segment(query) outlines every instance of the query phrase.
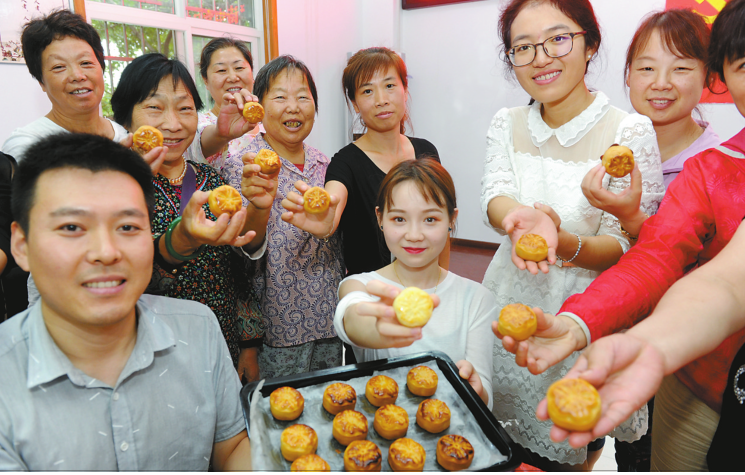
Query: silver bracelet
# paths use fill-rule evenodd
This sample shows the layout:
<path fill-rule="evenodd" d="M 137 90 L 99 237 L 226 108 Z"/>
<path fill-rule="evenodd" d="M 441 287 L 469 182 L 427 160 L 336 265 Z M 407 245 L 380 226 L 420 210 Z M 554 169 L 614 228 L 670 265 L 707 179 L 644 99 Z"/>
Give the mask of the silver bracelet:
<path fill-rule="evenodd" d="M 577 237 L 578 241 L 578 247 L 574 255 L 571 259 L 567 260 L 562 260 L 567 263 L 569 263 L 573 261 L 578 255 L 582 247 L 582 242 L 581 238 L 578 234 L 574 233 L 570 233 L 573 234 Z"/>
<path fill-rule="evenodd" d="M 317 237 L 315 238 L 324 242 L 328 242 L 329 238 L 334 235 L 334 231 L 333 226 L 331 232 L 326 235 L 322 237 L 318 237 L 314 235 L 314 237 Z"/>

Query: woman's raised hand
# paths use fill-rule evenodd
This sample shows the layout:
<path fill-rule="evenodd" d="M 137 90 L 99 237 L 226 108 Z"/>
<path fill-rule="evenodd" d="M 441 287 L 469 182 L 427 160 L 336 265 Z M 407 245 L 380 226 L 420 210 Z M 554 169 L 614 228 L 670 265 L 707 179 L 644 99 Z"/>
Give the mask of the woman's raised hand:
<path fill-rule="evenodd" d="M 619 219 L 623 221 L 632 217 L 638 212 L 640 206 L 642 193 L 642 177 L 637 164 L 631 172 L 630 182 L 630 186 L 618 194 L 613 193 L 602 186 L 602 182 L 606 172 L 604 167 L 601 163 L 589 171 L 583 179 L 581 186 L 584 195 L 592 206 L 614 215 Z"/>
<path fill-rule="evenodd" d="M 168 149 L 166 145 L 154 148 L 142 156 L 142 157 L 149 165 L 154 176 L 157 175 L 159 170 L 165 159 Z M 123 146 L 129 148 L 133 147 L 133 134 L 129 133 L 126 138 L 119 142 Z"/>
<path fill-rule="evenodd" d="M 571 353 L 586 346 L 586 338 L 583 331 L 575 321 L 563 315 L 556 316 L 543 312 L 539 307 L 533 307 L 537 320 L 537 329 L 534 335 L 523 341 L 518 341 L 511 337 L 502 335 L 498 330 L 498 322 L 492 322 L 492 329 L 495 335 L 502 340 L 503 347 L 509 352 L 515 354 L 515 361 L 518 366 L 525 367 L 533 374 L 539 374 L 568 357 Z"/>
<path fill-rule="evenodd" d="M 399 323 L 392 305 L 394 300 L 401 291 L 398 287 L 375 280 L 366 283 L 366 292 L 381 299 L 377 302 L 362 302 L 356 305 L 356 311 L 359 316 L 375 317 L 377 321 L 375 326 L 379 335 L 375 339 L 379 343 L 378 348 L 405 347 L 422 338 L 422 329 L 405 327 Z M 433 294 L 432 297 L 435 308 L 440 304 L 439 296 Z"/>
<path fill-rule="evenodd" d="M 661 383 L 664 376 L 664 356 L 652 345 L 629 334 L 616 334 L 598 339 L 582 354 L 565 378 L 582 378 L 595 386 L 601 396 L 601 418 L 591 431 L 583 432 L 571 432 L 556 426 L 552 427 L 550 434 L 552 441 L 560 442 L 568 438 L 571 446 L 577 448 L 585 446 L 591 441 L 606 435 L 630 417 L 633 412 L 641 407 L 655 394 Z M 537 409 L 538 420 L 548 420 L 547 401 L 543 398 Z"/>
<path fill-rule="evenodd" d="M 506 215 L 502 222 L 502 228 L 509 234 L 512 244 L 512 262 L 520 270 L 527 270 L 536 276 L 539 271 L 549 273 L 549 264 L 556 263 L 556 250 L 558 246 L 558 226 L 549 214 L 537 208 L 521 205 L 515 208 Z M 538 234 L 546 240 L 548 248 L 548 256 L 546 260 L 540 262 L 526 261 L 516 255 L 515 248 L 517 242 L 523 234 Z"/>
<path fill-rule="evenodd" d="M 287 211 L 281 215 L 281 219 L 318 237 L 328 237 L 331 233 L 333 229 L 336 210 L 340 200 L 338 196 L 330 194 L 331 201 L 328 210 L 322 213 L 315 214 L 306 212 L 303 205 L 304 201 L 303 194 L 312 187 L 302 180 L 295 181 L 295 187 L 299 192 L 291 191 L 281 203 L 281 204 Z"/>
<path fill-rule="evenodd" d="M 196 248 L 203 244 L 214 246 L 230 245 L 237 247 L 242 247 L 250 242 L 256 234 L 253 230 L 244 235 L 240 235 L 247 215 L 246 209 L 243 208 L 231 216 L 227 214 L 220 215 L 216 221 L 209 220 L 206 216 L 203 206 L 208 201 L 209 192 L 195 191 L 184 210 L 181 223 L 185 238 Z"/>
<path fill-rule="evenodd" d="M 231 140 L 242 136 L 255 128 L 257 124 L 246 121 L 243 115 L 243 109 L 246 102 L 258 102 L 258 98 L 252 94 L 246 89 L 242 89 L 236 93 L 225 93 L 222 98 L 222 102 L 219 114 L 217 118 L 217 132 L 219 136 L 227 138 Z"/>
<path fill-rule="evenodd" d="M 256 208 L 265 210 L 271 208 L 277 193 L 279 170 L 271 175 L 263 174 L 259 165 L 254 163 L 255 153 L 247 153 L 242 158 L 244 165 L 241 187 L 241 191 L 244 197 Z"/>

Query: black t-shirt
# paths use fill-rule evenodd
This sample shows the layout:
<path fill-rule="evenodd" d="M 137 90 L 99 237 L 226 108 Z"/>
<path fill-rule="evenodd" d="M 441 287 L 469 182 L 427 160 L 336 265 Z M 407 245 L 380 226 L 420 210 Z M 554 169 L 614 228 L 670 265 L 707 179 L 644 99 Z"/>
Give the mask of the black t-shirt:
<path fill-rule="evenodd" d="M 707 462 L 709 471 L 718 471 L 741 472 L 745 466 L 745 461 L 741 452 L 743 446 L 745 422 L 745 346 L 743 346 L 736 355 L 730 369 L 724 394 L 720 421 L 707 455 Z"/>
<path fill-rule="evenodd" d="M 343 184 L 348 192 L 348 200 L 339 224 L 344 252 L 344 259 L 348 275 L 374 271 L 391 263 L 391 256 L 378 225 L 375 213 L 375 202 L 382 182 L 386 174 L 359 148 L 352 143 L 343 148 L 333 156 L 326 173 L 325 182 L 337 181 Z M 439 155 L 434 145 L 423 139 L 407 137 L 414 148 L 416 159 L 425 158 L 433 158 L 440 163 Z"/>

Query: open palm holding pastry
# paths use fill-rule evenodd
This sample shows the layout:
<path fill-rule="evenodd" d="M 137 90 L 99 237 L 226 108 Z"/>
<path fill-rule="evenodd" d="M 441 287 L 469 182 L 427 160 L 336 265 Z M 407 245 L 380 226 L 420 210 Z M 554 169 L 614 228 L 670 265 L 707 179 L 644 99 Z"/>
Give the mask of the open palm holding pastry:
<path fill-rule="evenodd" d="M 227 213 L 219 216 L 217 220 L 213 221 L 207 218 L 203 207 L 208 201 L 210 193 L 206 192 L 195 191 L 185 208 L 181 221 L 174 231 L 174 241 L 179 233 L 190 249 L 196 249 L 204 244 L 215 246 L 229 245 L 239 247 L 248 244 L 256 235 L 255 231 L 247 231 L 244 227 L 246 220 L 246 209 L 242 208 L 231 216 Z"/>
<path fill-rule="evenodd" d="M 505 349 L 515 355 L 515 361 L 518 366 L 525 367 L 533 374 L 539 374 L 568 357 L 572 352 L 584 348 L 587 344 L 585 335 L 579 325 L 570 318 L 562 315 L 557 316 L 543 312 L 539 307 L 533 307 L 537 321 L 537 328 L 534 334 L 525 340 L 519 341 L 512 337 L 503 335 L 498 330 L 498 321 L 492 322 L 492 329 L 495 335 L 502 340 L 502 344 Z"/>
<path fill-rule="evenodd" d="M 665 371 L 665 357 L 655 346 L 640 338 L 625 333 L 612 335 L 599 339 L 582 354 L 565 378 L 582 378 L 596 387 L 602 402 L 600 419 L 590 431 L 570 431 L 555 425 L 551 430 L 552 441 L 559 442 L 568 439 L 569 444 L 576 448 L 585 446 L 591 441 L 606 435 L 630 417 L 634 411 L 643 406 L 655 393 L 661 384 Z M 537 407 L 537 416 L 539 420 L 546 420 L 549 416 L 546 398 Z"/>
<path fill-rule="evenodd" d="M 244 164 L 241 185 L 241 193 L 256 209 L 269 210 L 273 203 L 277 193 L 279 170 L 270 175 L 262 173 L 259 165 L 254 163 L 255 153 L 247 153 L 242 158 Z"/>
<path fill-rule="evenodd" d="M 502 222 L 502 228 L 509 234 L 512 244 L 512 261 L 519 270 L 527 270 L 536 276 L 540 272 L 549 273 L 549 265 L 556 263 L 556 250 L 558 246 L 558 226 L 550 215 L 537 207 L 519 205 L 510 211 L 504 218 Z M 533 234 L 543 237 L 547 243 L 548 251 L 547 259 L 539 262 L 527 261 L 516 254 L 516 244 L 524 234 Z"/>
<path fill-rule="evenodd" d="M 396 297 L 403 291 L 397 287 L 377 280 L 372 280 L 365 285 L 366 292 L 372 296 L 381 298 L 375 302 L 361 302 L 350 306 L 345 315 L 345 320 L 348 315 L 367 320 L 366 331 L 361 333 L 355 338 L 351 337 L 355 344 L 367 348 L 375 349 L 407 347 L 422 337 L 422 327 L 411 328 L 402 325 L 397 318 L 393 305 Z M 432 294 L 431 298 L 435 309 L 441 301 L 437 295 Z"/>
<path fill-rule="evenodd" d="M 334 227 L 335 222 L 336 209 L 340 201 L 339 197 L 330 193 L 330 202 L 327 210 L 323 212 L 309 212 L 305 205 L 305 200 L 304 195 L 312 187 L 300 179 L 294 183 L 297 192 L 293 191 L 287 194 L 286 198 L 282 200 L 281 205 L 287 210 L 281 215 L 283 220 L 318 237 L 322 238 L 329 237 Z"/>
<path fill-rule="evenodd" d="M 633 168 L 630 178 L 630 185 L 618 194 L 614 193 L 603 187 L 603 180 L 606 174 L 606 168 L 601 163 L 588 172 L 583 179 L 581 186 L 584 195 L 592 206 L 615 216 L 620 220 L 624 229 L 634 236 L 638 235 L 641 225 L 648 217 L 640 209 L 642 193 L 642 176 L 637 164 Z"/>
<path fill-rule="evenodd" d="M 154 176 L 158 174 L 158 172 L 166 157 L 168 150 L 167 146 L 160 145 L 144 153 L 139 153 L 150 167 Z M 134 144 L 133 134 L 129 133 L 126 138 L 119 142 L 123 146 L 127 148 L 132 148 Z"/>
<path fill-rule="evenodd" d="M 238 92 L 234 93 L 225 93 L 222 98 L 222 104 L 217 118 L 216 127 L 216 131 L 219 136 L 227 140 L 231 140 L 242 136 L 254 129 L 259 121 L 253 122 L 249 122 L 244 115 L 244 106 L 248 103 L 257 103 L 259 99 L 246 89 L 242 89 Z"/>

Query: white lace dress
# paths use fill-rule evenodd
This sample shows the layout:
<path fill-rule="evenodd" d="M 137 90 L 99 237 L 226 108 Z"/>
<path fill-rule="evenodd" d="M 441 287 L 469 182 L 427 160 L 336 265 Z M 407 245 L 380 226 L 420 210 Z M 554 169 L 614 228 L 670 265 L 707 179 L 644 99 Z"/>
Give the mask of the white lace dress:
<path fill-rule="evenodd" d="M 654 214 L 664 194 L 660 157 L 654 130 L 649 119 L 638 114 L 628 114 L 610 105 L 607 96 L 595 92 L 595 101 L 584 111 L 559 129 L 552 129 L 542 120 L 539 102 L 531 106 L 500 110 L 495 116 L 487 134 L 487 150 L 481 196 L 482 214 L 485 223 L 491 227 L 487 215 L 488 204 L 494 197 L 507 196 L 529 207 L 538 201 L 551 206 L 562 219 L 562 228 L 582 236 L 608 235 L 616 238 L 626 253 L 630 242 L 621 234 L 618 220 L 612 215 L 592 207 L 582 193 L 581 182 L 586 173 L 600 162 L 600 158 L 607 148 L 614 143 L 625 145 L 633 151 L 643 177 L 642 210 L 650 215 Z M 573 365 L 579 353 L 573 354 L 563 362 L 536 376 L 515 364 L 514 356 L 503 349 L 498 340 L 494 348 L 493 383 L 495 415 L 516 442 L 540 455 L 562 463 L 577 464 L 586 460 L 586 449 L 572 449 L 567 443 L 555 444 L 549 438 L 550 422 L 539 422 L 534 411 L 551 383 L 561 378 Z M 483 283 L 496 297 L 498 307 L 517 302 L 539 307 L 555 315 L 566 298 L 586 289 L 599 272 L 576 267 L 551 266 L 549 273 L 534 275 L 516 268 L 511 260 L 511 243 L 508 237 L 499 248 L 486 272 Z M 645 408 L 612 434 L 621 440 L 637 440 L 647 430 L 647 416 Z M 616 180 L 606 174 L 602 185 L 617 194 L 629 186 L 630 176 Z"/>

